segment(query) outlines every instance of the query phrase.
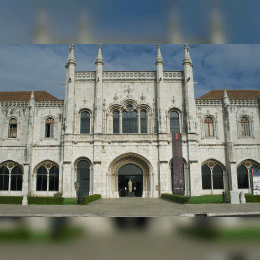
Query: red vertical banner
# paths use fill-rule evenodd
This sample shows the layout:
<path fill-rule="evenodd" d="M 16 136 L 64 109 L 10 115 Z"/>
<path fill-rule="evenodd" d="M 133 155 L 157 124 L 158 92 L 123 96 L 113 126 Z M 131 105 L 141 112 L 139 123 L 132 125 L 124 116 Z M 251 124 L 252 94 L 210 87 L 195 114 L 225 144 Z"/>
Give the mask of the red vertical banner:
<path fill-rule="evenodd" d="M 184 181 L 183 165 L 182 148 L 182 137 L 181 133 L 173 133 L 172 136 L 172 145 L 173 165 L 173 176 L 172 174 L 173 182 L 172 180 L 173 188 L 173 193 L 176 194 L 180 195 L 184 195 L 185 190 Z"/>

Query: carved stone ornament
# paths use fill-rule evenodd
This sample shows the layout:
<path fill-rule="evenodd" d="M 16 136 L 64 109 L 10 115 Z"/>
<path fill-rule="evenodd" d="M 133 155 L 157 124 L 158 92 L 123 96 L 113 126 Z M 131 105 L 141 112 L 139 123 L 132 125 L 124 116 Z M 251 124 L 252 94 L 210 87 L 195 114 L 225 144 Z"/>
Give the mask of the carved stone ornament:
<path fill-rule="evenodd" d="M 128 85 L 128 89 L 126 91 L 128 92 L 127 97 L 130 98 L 133 96 L 131 94 L 132 90 L 130 89 L 130 85 Z"/>
<path fill-rule="evenodd" d="M 146 98 L 143 94 L 142 92 L 142 96 L 140 98 L 143 102 Z"/>
<path fill-rule="evenodd" d="M 120 98 L 118 96 L 117 98 L 117 93 L 114 94 L 116 95 L 112 98 L 116 101 L 115 102 Z"/>
<path fill-rule="evenodd" d="M 174 99 L 174 95 L 172 100 L 171 100 L 173 104 L 176 102 L 175 97 Z"/>

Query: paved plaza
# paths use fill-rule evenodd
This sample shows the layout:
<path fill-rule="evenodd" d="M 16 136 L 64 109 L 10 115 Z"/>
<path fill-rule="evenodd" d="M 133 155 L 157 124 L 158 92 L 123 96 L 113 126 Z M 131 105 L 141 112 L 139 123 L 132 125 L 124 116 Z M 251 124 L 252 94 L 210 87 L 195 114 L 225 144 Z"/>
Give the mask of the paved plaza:
<path fill-rule="evenodd" d="M 101 217 L 121 217 L 119 216 L 128 217 L 145 217 L 180 216 L 194 216 L 194 214 L 208 214 L 208 216 L 231 214 L 260 214 L 260 203 L 242 204 L 188 204 L 184 205 L 171 202 L 158 198 L 120 198 L 116 199 L 103 199 L 95 201 L 87 205 L 29 205 L 25 206 L 21 205 L 14 205 L 4 204 L 0 205 L 0 216 L 43 216 L 48 217 L 63 216 L 74 217 L 72 216 Z"/>

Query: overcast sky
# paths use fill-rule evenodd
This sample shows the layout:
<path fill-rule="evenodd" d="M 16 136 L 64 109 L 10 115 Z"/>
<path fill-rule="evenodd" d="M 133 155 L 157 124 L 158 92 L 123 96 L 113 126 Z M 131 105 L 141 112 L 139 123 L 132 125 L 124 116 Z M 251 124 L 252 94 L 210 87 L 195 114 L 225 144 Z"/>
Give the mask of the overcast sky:
<path fill-rule="evenodd" d="M 64 99 L 64 87 L 66 72 L 65 66 L 68 56 L 68 51 L 69 45 L 0 45 L 0 76 L 1 80 L 0 91 L 29 91 L 33 88 L 37 91 L 46 91 L 60 99 Z M 193 63 L 194 81 L 199 83 L 195 87 L 195 98 L 198 98 L 212 89 L 223 89 L 224 85 L 228 89 L 260 89 L 260 45 L 212 45 L 208 44 L 202 45 L 189 45 L 191 57 Z M 102 54 L 104 62 L 103 71 L 156 71 L 155 63 L 157 52 L 157 47 L 155 44 L 141 45 L 134 44 L 122 45 L 110 45 L 104 44 L 102 47 Z M 98 49 L 98 45 L 75 45 L 76 71 L 96 71 L 95 62 Z M 184 45 L 179 45 L 161 44 L 161 51 L 163 58 L 165 71 L 183 71 L 182 63 L 184 54 Z"/>

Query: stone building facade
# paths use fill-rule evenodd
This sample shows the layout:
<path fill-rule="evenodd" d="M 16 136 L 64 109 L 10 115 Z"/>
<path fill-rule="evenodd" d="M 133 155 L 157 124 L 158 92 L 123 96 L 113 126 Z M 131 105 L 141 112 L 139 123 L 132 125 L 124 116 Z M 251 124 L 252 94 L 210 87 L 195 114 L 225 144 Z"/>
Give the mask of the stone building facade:
<path fill-rule="evenodd" d="M 224 191 L 236 190 L 250 192 L 253 187 L 252 172 L 256 176 L 260 166 L 260 113 L 259 106 L 260 90 L 213 90 L 198 99 L 194 99 L 193 67 L 188 46 L 184 45 L 183 71 L 164 71 L 162 58 L 159 44 L 155 63 L 156 71 L 103 71 L 103 59 L 99 45 L 95 71 L 75 71 L 76 63 L 74 56 L 74 45 L 70 45 L 66 69 L 65 100 L 60 100 L 43 91 L 21 92 L 0 92 L 1 107 L 0 144 L 0 196 L 19 196 L 27 194 L 38 196 L 52 196 L 59 191 L 68 198 L 77 196 L 73 183 L 79 181 L 81 195 L 101 194 L 103 198 L 116 198 L 127 195 L 127 181 L 132 178 L 134 192 L 136 196 L 155 198 L 164 193 L 172 193 L 174 173 L 172 169 L 172 132 L 182 132 L 182 147 L 185 188 L 185 195 L 220 194 Z M 254 189 L 258 187 L 256 182 Z"/>

